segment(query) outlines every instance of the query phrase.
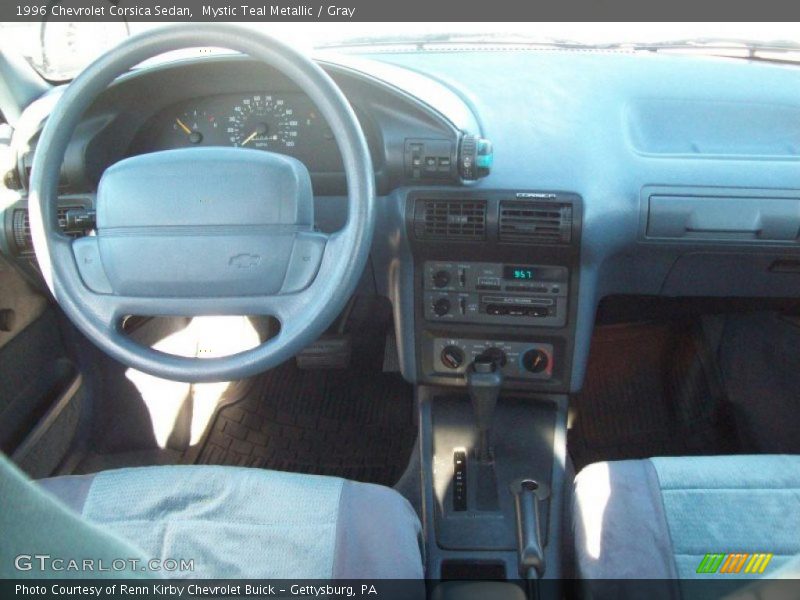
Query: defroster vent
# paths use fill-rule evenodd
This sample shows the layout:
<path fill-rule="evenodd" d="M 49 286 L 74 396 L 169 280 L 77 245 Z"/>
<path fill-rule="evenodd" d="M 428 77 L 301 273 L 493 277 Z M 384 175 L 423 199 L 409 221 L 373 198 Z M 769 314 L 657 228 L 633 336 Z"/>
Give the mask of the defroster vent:
<path fill-rule="evenodd" d="M 562 244 L 571 242 L 572 232 L 572 205 L 564 203 L 516 201 L 500 201 L 499 228 L 499 241 L 504 242 L 539 244 Z"/>
<path fill-rule="evenodd" d="M 415 236 L 419 239 L 435 239 L 463 241 L 484 240 L 486 236 L 486 204 L 485 200 L 431 199 L 418 199 L 415 204 L 415 215 L 414 222 Z"/>

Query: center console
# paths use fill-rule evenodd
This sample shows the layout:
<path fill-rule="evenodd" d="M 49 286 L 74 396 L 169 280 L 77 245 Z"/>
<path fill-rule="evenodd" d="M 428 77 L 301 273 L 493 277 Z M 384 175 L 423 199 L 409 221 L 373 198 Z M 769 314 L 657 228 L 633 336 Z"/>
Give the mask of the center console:
<path fill-rule="evenodd" d="M 502 579 L 518 582 L 531 598 L 544 580 L 561 578 L 560 552 L 566 454 L 566 414 L 574 345 L 580 263 L 581 199 L 576 194 L 544 191 L 415 190 L 407 196 L 405 222 L 413 263 L 413 291 L 414 367 L 420 411 L 420 443 L 427 553 L 427 576 L 434 579 Z"/>
<path fill-rule="evenodd" d="M 561 578 L 561 528 L 566 458 L 566 418 L 572 366 L 580 266 L 581 198 L 572 193 L 522 190 L 415 190 L 407 194 L 405 214 L 406 237 L 413 259 L 413 319 L 408 295 L 402 309 L 405 328 L 413 322 L 413 360 L 420 414 L 420 448 L 428 578 L 445 580 L 456 579 L 508 580 L 508 598 L 516 588 L 525 590 L 524 597 L 551 597 L 541 593 L 544 580 Z"/>
<path fill-rule="evenodd" d="M 414 258 L 415 352 L 418 379 L 426 383 L 462 386 L 465 369 L 477 357 L 488 353 L 497 359 L 509 388 L 535 389 L 548 392 L 569 390 L 578 284 L 581 217 L 581 197 L 571 193 L 527 191 L 470 191 L 450 192 L 417 191 L 409 196 L 406 217 L 408 234 Z"/>

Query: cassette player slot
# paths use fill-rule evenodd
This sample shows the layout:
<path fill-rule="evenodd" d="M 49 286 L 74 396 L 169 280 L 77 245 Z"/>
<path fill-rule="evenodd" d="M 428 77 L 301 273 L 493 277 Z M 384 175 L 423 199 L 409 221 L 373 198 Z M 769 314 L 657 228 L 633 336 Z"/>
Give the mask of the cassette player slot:
<path fill-rule="evenodd" d="M 533 317 L 545 317 L 552 316 L 551 311 L 548 307 L 536 306 L 512 305 L 490 304 L 486 306 L 486 314 L 497 316 L 510 316 Z"/>
<path fill-rule="evenodd" d="M 553 306 L 555 303 L 552 298 L 544 298 L 529 296 L 490 296 L 482 298 L 482 303 L 489 304 L 515 305 L 532 306 Z"/>

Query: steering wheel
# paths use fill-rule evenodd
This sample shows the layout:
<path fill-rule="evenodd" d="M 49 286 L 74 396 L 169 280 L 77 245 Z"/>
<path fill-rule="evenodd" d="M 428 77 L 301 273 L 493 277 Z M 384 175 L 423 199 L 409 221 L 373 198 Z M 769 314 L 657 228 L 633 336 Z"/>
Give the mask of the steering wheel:
<path fill-rule="evenodd" d="M 356 287 L 367 260 L 374 227 L 374 176 L 366 140 L 351 106 L 333 80 L 310 59 L 277 40 L 235 25 L 168 26 L 129 39 L 91 64 L 66 89 L 52 111 L 37 144 L 30 181 L 29 206 L 35 253 L 49 288 L 69 319 L 96 345 L 123 364 L 158 377 L 187 382 L 231 381 L 254 375 L 286 361 L 320 336 L 338 315 Z M 308 171 L 302 163 L 288 156 L 240 148 L 191 148 L 165 151 L 127 158 L 106 169 L 99 184 L 96 201 L 96 235 L 73 239 L 60 232 L 57 220 L 59 174 L 68 143 L 84 112 L 115 78 L 145 60 L 166 52 L 201 46 L 222 47 L 243 53 L 282 72 L 310 97 L 331 128 L 341 153 L 348 186 L 348 218 L 344 227 L 330 236 L 314 231 L 312 190 Z M 136 343 L 122 331 L 121 320 L 127 315 L 176 316 L 223 315 L 271 315 L 280 321 L 280 333 L 260 346 L 232 355 L 212 358 L 191 358 L 167 354 Z"/>

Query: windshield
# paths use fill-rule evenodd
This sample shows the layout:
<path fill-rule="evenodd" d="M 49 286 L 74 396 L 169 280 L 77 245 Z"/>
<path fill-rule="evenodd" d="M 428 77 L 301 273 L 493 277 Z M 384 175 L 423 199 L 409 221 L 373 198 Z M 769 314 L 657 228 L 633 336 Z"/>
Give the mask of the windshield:
<path fill-rule="evenodd" d="M 274 23 L 264 22 L 245 25 L 276 36 L 296 46 L 307 48 L 336 48 L 341 51 L 362 51 L 396 45 L 404 46 L 404 50 L 434 49 L 443 44 L 528 44 L 604 47 L 627 47 L 635 49 L 670 49 L 738 57 L 764 57 L 779 60 L 799 60 L 800 30 L 794 23 L 358 23 Z M 105 23 L 0 23 L 0 43 L 24 55 L 45 78 L 52 80 L 69 80 L 100 54 L 129 36 L 164 24 L 116 21 Z M 759 49 L 771 52 L 768 56 L 754 52 Z M 207 53 L 209 49 L 198 49 L 195 53 Z"/>

